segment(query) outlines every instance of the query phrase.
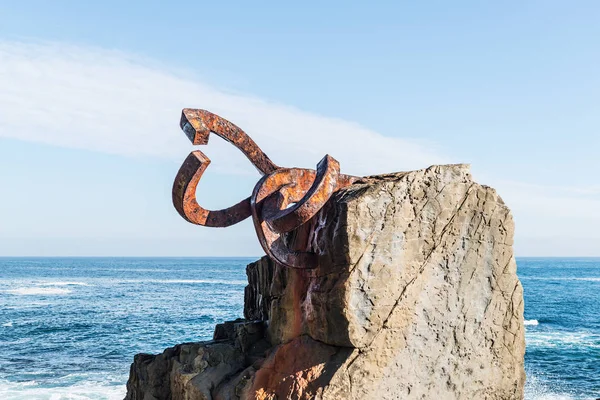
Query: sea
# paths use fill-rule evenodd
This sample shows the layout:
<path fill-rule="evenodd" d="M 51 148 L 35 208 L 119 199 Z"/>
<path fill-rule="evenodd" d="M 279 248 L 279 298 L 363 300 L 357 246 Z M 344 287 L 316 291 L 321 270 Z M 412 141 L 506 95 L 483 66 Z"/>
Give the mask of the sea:
<path fill-rule="evenodd" d="M 254 258 L 0 258 L 0 400 L 123 399 L 130 365 L 136 353 L 157 353 L 178 343 L 211 339 L 215 323 L 242 317 L 243 291 L 246 282 L 245 267 Z M 525 306 L 526 350 L 525 360 L 527 377 L 525 398 L 531 400 L 600 399 L 600 258 L 518 258 L 518 273 L 524 288 Z"/>

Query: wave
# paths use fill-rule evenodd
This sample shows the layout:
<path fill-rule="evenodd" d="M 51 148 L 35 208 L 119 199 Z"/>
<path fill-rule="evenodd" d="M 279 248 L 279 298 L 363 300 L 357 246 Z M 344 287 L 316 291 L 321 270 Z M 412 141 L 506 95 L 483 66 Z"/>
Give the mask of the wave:
<path fill-rule="evenodd" d="M 550 389 L 549 385 L 541 380 L 534 374 L 530 371 L 526 371 L 527 378 L 525 386 L 524 395 L 524 400 L 574 400 L 578 397 L 571 395 L 573 394 L 557 392 Z"/>
<path fill-rule="evenodd" d="M 134 284 L 145 283 L 172 284 L 211 284 L 234 285 L 246 285 L 249 283 L 245 280 L 210 279 L 125 279 L 121 280 L 107 279 L 102 279 L 95 281 L 101 284 L 108 284 L 136 283 Z M 47 294 L 66 294 L 69 289 L 61 289 L 55 287 L 71 286 L 92 287 L 96 285 L 78 281 L 39 281 L 35 282 L 27 282 L 30 284 L 35 285 L 35 287 L 24 287 L 5 291 L 15 294 L 31 294 L 29 293 L 19 293 L 26 290 L 32 294 L 42 294 L 43 291 Z M 13 285 L 24 282 L 20 281 L 3 282 L 0 278 L 0 282 Z"/>
<path fill-rule="evenodd" d="M 67 289 L 59 288 L 32 287 L 22 287 L 15 289 L 8 290 L 5 292 L 15 295 L 36 295 L 40 296 L 55 295 L 63 295 L 71 293 L 71 290 Z"/>
<path fill-rule="evenodd" d="M 546 392 L 542 393 L 529 393 L 525 391 L 524 399 L 527 400 L 576 400 L 577 398 L 569 394 L 559 393 Z"/>
<path fill-rule="evenodd" d="M 21 345 L 32 342 L 32 338 L 19 338 L 19 339 L 11 341 L 1 341 L 0 343 L 4 346 L 14 346 Z"/>
<path fill-rule="evenodd" d="M 28 302 L 27 304 L 23 304 L 8 306 L 4 307 L 5 310 L 18 310 L 35 308 L 44 307 L 51 305 L 51 303 L 47 302 Z"/>
<path fill-rule="evenodd" d="M 42 286 L 94 286 L 84 282 L 70 281 L 57 281 L 55 282 L 43 282 L 35 283 Z"/>
<path fill-rule="evenodd" d="M 4 400 L 23 400 L 27 399 L 52 400 L 56 399 L 73 400 L 121 400 L 125 397 L 126 391 L 125 385 L 109 385 L 98 382 L 88 381 L 80 382 L 71 386 L 55 387 L 44 387 L 38 384 L 34 381 L 24 382 L 16 382 L 0 381 L 0 398 Z"/>
<path fill-rule="evenodd" d="M 154 272 L 163 273 L 185 272 L 189 272 L 189 270 L 181 269 L 177 270 L 154 268 L 118 268 L 118 272 L 147 272 L 156 273 Z M 106 271 L 113 272 L 116 270 L 113 268 L 86 268 L 87 270 L 92 271 Z"/>
<path fill-rule="evenodd" d="M 245 280 L 230 280 L 208 279 L 145 279 L 141 280 L 122 280 L 121 283 L 149 283 L 172 284 L 212 284 L 235 285 L 246 285 L 249 283 Z"/>
<path fill-rule="evenodd" d="M 539 325 L 539 324 L 538 320 L 533 319 L 531 320 L 525 320 L 524 323 L 525 326 L 535 326 Z"/>
<path fill-rule="evenodd" d="M 527 347 L 544 348 L 560 347 L 563 348 L 567 347 L 574 348 L 589 348 L 600 349 L 600 334 L 596 334 L 583 331 L 576 332 L 550 331 L 542 332 L 539 331 L 535 332 L 530 332 L 526 333 L 526 343 Z"/>
<path fill-rule="evenodd" d="M 8 322 L 3 324 L 2 323 L 2 327 L 11 327 L 13 326 L 13 322 L 11 321 Z"/>
<path fill-rule="evenodd" d="M 531 280 L 552 281 L 577 281 L 596 282 L 600 282 L 600 277 L 520 277 L 520 279 L 525 280 Z"/>

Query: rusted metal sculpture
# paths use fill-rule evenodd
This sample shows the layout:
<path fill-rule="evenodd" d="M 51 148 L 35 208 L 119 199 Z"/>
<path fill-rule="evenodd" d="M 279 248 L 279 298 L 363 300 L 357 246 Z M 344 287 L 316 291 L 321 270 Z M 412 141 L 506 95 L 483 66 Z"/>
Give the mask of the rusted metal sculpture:
<path fill-rule="evenodd" d="M 180 127 L 194 145 L 207 145 L 211 131 L 221 137 L 241 150 L 263 176 L 256 185 L 251 196 L 228 208 L 214 211 L 203 208 L 196 199 L 196 189 L 201 177 L 210 163 L 210 159 L 199 150 L 193 151 L 184 162 L 175 179 L 172 193 L 174 206 L 180 215 L 189 222 L 200 225 L 214 227 L 227 227 L 252 216 L 256 232 L 262 247 L 269 256 L 281 264 L 294 268 L 315 268 L 319 260 L 314 252 L 301 252 L 290 250 L 283 241 L 281 235 L 296 229 L 310 220 L 324 205 L 334 192 L 355 182 L 359 178 L 341 174 L 339 164 L 333 157 L 326 155 L 319 163 L 316 170 L 297 168 L 282 168 L 273 163 L 270 159 L 246 133 L 234 124 L 219 116 L 205 110 L 183 109 L 180 123 Z"/>

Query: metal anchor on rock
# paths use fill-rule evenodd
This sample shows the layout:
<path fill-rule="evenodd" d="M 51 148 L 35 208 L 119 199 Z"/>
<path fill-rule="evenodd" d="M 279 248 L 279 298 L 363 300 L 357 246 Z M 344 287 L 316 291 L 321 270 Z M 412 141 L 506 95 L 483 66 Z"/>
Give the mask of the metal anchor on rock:
<path fill-rule="evenodd" d="M 176 175 L 172 192 L 173 204 L 180 215 L 189 222 L 199 225 L 214 227 L 227 227 L 252 216 L 256 232 L 260 243 L 267 255 L 285 266 L 295 268 L 314 268 L 318 265 L 316 253 L 292 251 L 288 248 L 280 236 L 297 228 L 310 220 L 324 205 L 334 192 L 355 182 L 359 177 L 340 174 L 340 165 L 333 157 L 326 155 L 318 164 L 316 170 L 300 168 L 285 168 L 277 166 L 242 129 L 224 118 L 205 110 L 185 108 L 182 112 L 180 127 L 194 145 L 207 145 L 211 131 L 241 150 L 263 176 L 255 186 L 251 196 L 230 207 L 219 210 L 207 210 L 198 203 L 196 196 L 196 188 L 204 172 L 210 163 L 210 159 L 198 149 L 190 153 Z"/>

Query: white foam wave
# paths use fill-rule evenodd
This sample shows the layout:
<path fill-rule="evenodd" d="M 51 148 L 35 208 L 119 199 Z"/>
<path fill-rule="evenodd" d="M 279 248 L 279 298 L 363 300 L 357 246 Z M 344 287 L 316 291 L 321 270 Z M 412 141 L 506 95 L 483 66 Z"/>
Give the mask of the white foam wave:
<path fill-rule="evenodd" d="M 44 295 L 42 296 L 51 295 L 64 295 L 72 292 L 68 289 L 58 288 L 36 287 L 23 287 L 5 291 L 8 293 L 16 295 Z"/>
<path fill-rule="evenodd" d="M 596 282 L 600 282 L 600 277 L 523 277 L 520 279 L 525 280 L 532 280 L 553 281 L 581 281 Z"/>
<path fill-rule="evenodd" d="M 537 376 L 529 371 L 527 371 L 527 377 L 524 394 L 524 400 L 575 400 L 576 398 L 570 394 L 566 393 L 558 393 L 551 390 L 546 383 L 542 382 Z"/>
<path fill-rule="evenodd" d="M 13 322 L 12 321 L 8 321 L 10 322 L 7 322 L 3 324 L 2 323 L 2 327 L 11 327 L 13 326 Z"/>
<path fill-rule="evenodd" d="M 125 397 L 126 389 L 124 385 L 108 385 L 96 382 L 82 382 L 74 385 L 61 387 L 42 387 L 33 381 L 27 382 L 12 382 L 2 381 L 0 384 L 0 399 L 7 400 L 32 400 L 30 399 L 40 400 L 121 400 Z"/>
<path fill-rule="evenodd" d="M 42 282 L 38 283 L 39 285 L 48 286 L 93 286 L 89 284 L 84 282 L 70 281 L 58 281 L 56 282 Z"/>
<path fill-rule="evenodd" d="M 45 307 L 51 305 L 51 303 L 47 302 L 29 302 L 26 304 L 22 304 L 11 306 L 6 306 L 5 309 L 10 310 L 14 310 L 29 309 L 34 308 Z"/>
<path fill-rule="evenodd" d="M 600 282 L 600 278 L 596 277 L 590 277 L 586 278 L 573 278 L 573 280 L 580 281 Z"/>
<path fill-rule="evenodd" d="M 576 400 L 576 398 L 571 395 L 567 394 L 555 393 L 527 393 L 526 391 L 524 398 L 526 400 Z"/>
<path fill-rule="evenodd" d="M 526 344 L 528 347 L 545 348 L 560 347 L 583 348 L 600 348 L 600 335 L 588 332 L 563 332 L 559 331 L 533 332 L 526 332 Z"/>
<path fill-rule="evenodd" d="M 0 340 L 0 344 L 4 346 L 13 346 L 22 345 L 28 343 L 29 343 L 33 340 L 30 338 L 19 338 L 19 339 L 12 341 L 4 341 Z"/>
<path fill-rule="evenodd" d="M 531 320 L 525 320 L 524 323 L 525 326 L 535 326 L 539 325 L 539 324 L 538 320 L 533 319 Z"/>
<path fill-rule="evenodd" d="M 141 268 L 119 268 L 118 271 L 121 272 L 149 272 L 156 273 L 154 272 L 163 273 L 187 272 L 189 270 L 179 269 L 175 269 Z M 114 272 L 116 269 L 102 268 L 85 268 L 89 271 L 105 271 Z"/>
<path fill-rule="evenodd" d="M 229 280 L 207 279 L 145 279 L 143 280 L 124 280 L 120 282 L 125 283 L 149 283 L 172 284 L 216 284 L 239 285 L 246 285 L 248 284 L 246 280 Z"/>

